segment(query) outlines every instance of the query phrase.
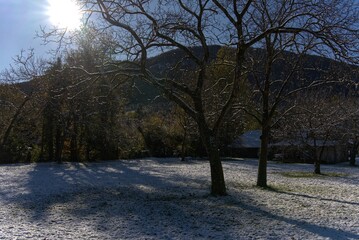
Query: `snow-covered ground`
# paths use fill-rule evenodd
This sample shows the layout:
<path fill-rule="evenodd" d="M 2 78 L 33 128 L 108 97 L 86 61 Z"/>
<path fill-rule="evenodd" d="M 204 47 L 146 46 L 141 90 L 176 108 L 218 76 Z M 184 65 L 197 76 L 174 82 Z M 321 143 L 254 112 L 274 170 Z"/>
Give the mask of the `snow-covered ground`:
<path fill-rule="evenodd" d="M 316 177 L 289 177 L 282 173 L 295 172 L 312 172 L 312 165 L 270 163 L 268 169 L 268 181 L 273 190 L 266 190 L 255 187 L 257 160 L 229 160 L 223 162 L 229 197 L 215 197 L 209 196 L 209 164 L 205 161 L 189 161 L 184 163 L 176 159 L 144 159 L 142 160 L 127 160 L 98 163 L 74 164 L 67 163 L 60 165 L 53 163 L 6 165 L 0 166 L 0 239 L 359 239 L 359 167 L 351 168 L 348 163 L 322 166 L 322 171 L 331 175 Z"/>

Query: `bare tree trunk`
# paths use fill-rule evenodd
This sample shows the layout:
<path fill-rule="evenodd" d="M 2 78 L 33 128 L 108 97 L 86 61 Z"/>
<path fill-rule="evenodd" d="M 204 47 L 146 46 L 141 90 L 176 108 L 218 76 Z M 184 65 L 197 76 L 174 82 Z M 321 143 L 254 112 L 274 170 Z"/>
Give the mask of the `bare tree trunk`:
<path fill-rule="evenodd" d="M 315 154 L 314 169 L 314 173 L 317 174 L 321 174 L 320 162 L 321 160 L 321 151 L 318 152 L 318 150 L 316 138 L 314 138 L 314 148 Z M 324 149 L 324 146 L 323 147 Z"/>
<path fill-rule="evenodd" d="M 317 174 L 321 174 L 321 169 L 320 160 L 317 156 L 315 159 L 314 168 L 314 173 Z M 314 150 L 317 151 L 317 149 Z M 317 153 L 316 155 L 318 155 Z"/>
<path fill-rule="evenodd" d="M 52 115 L 50 117 L 46 119 L 46 128 L 44 129 L 46 138 L 46 145 L 47 149 L 48 157 L 47 161 L 52 162 L 54 159 L 54 145 L 53 128 L 53 123 L 54 119 Z"/>
<path fill-rule="evenodd" d="M 314 165 L 315 166 L 314 171 L 315 174 L 321 174 L 320 162 L 317 158 Z"/>
<path fill-rule="evenodd" d="M 356 164 L 356 154 L 358 153 L 359 141 L 359 137 L 356 137 L 353 143 L 352 150 L 351 148 L 350 155 L 350 160 L 349 162 L 351 166 L 355 166 Z"/>
<path fill-rule="evenodd" d="M 56 132 L 55 145 L 55 158 L 58 164 L 62 163 L 62 152 L 64 144 L 64 137 L 61 130 L 60 126 L 57 126 Z"/>
<path fill-rule="evenodd" d="M 258 169 L 257 182 L 257 186 L 262 187 L 267 187 L 267 168 L 268 148 L 270 131 L 268 127 L 264 126 L 262 127 L 261 144 L 259 160 Z"/>
<path fill-rule="evenodd" d="M 210 163 L 211 177 L 211 194 L 215 196 L 223 196 L 227 195 L 226 190 L 225 182 L 222 164 L 217 146 L 214 144 L 211 145 L 206 147 Z"/>
<path fill-rule="evenodd" d="M 218 140 L 216 137 L 212 136 L 211 135 L 209 130 L 205 130 L 202 125 L 200 130 L 201 136 L 203 140 L 208 156 L 210 164 L 211 178 L 211 194 L 215 196 L 223 196 L 227 195 L 225 182 L 222 164 L 219 153 Z"/>
<path fill-rule="evenodd" d="M 226 190 L 225 181 L 224 177 L 222 164 L 220 158 L 218 149 L 212 149 L 210 155 L 209 154 L 211 173 L 211 179 L 212 183 L 211 188 L 211 194 L 215 196 L 223 196 L 227 195 Z"/>
<path fill-rule="evenodd" d="M 185 155 L 186 151 L 186 143 L 187 131 L 186 128 L 183 136 L 183 140 L 181 146 L 181 161 L 185 161 L 186 153 Z"/>
<path fill-rule="evenodd" d="M 78 129 L 76 119 L 74 119 L 73 128 L 71 133 L 70 146 L 70 156 L 71 162 L 75 162 L 79 160 L 78 157 L 78 141 L 77 137 L 78 133 Z"/>

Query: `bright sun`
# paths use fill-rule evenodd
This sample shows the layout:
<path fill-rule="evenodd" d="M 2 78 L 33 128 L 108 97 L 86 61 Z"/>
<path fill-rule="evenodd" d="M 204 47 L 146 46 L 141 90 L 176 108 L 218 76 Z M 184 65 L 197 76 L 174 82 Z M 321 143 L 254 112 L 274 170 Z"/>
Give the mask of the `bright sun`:
<path fill-rule="evenodd" d="M 69 30 L 74 30 L 78 29 L 81 25 L 81 21 L 82 15 L 80 9 L 81 8 L 77 5 L 75 0 L 47 0 L 48 4 L 47 9 L 47 14 L 49 17 L 50 22 L 55 26 L 62 28 L 66 28 Z"/>

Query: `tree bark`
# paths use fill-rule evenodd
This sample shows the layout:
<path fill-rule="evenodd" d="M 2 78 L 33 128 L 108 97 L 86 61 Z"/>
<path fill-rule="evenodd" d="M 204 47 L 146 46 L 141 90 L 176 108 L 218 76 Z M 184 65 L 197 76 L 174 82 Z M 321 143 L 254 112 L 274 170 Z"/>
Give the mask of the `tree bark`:
<path fill-rule="evenodd" d="M 270 130 L 268 127 L 264 126 L 262 128 L 261 143 L 259 160 L 258 169 L 257 182 L 257 186 L 262 187 L 267 187 L 267 168 L 268 152 L 268 148 L 269 140 Z"/>
<path fill-rule="evenodd" d="M 70 146 L 70 158 L 71 162 L 77 162 L 79 160 L 78 155 L 78 131 L 77 120 L 74 116 L 73 128 L 71 133 Z"/>
<path fill-rule="evenodd" d="M 321 157 L 322 153 L 320 151 L 318 152 L 317 142 L 315 138 L 314 140 L 314 146 L 315 156 L 314 169 L 314 173 L 317 174 L 321 174 L 321 170 L 320 166 L 321 168 L 320 162 L 321 164 Z M 323 147 L 324 149 L 324 146 Z"/>
<path fill-rule="evenodd" d="M 217 147 L 218 146 L 212 145 L 209 150 L 207 150 L 209 156 L 211 175 L 211 194 L 215 196 L 223 196 L 227 195 L 224 176 L 222 164 L 219 154 L 219 151 Z"/>
<path fill-rule="evenodd" d="M 320 161 L 321 160 L 316 159 L 314 166 L 315 165 L 314 173 L 317 174 L 321 174 Z"/>
<path fill-rule="evenodd" d="M 275 105 L 272 106 L 270 111 L 270 97 L 271 93 L 270 89 L 271 81 L 272 68 L 274 60 L 274 49 L 273 44 L 271 41 L 270 36 L 266 36 L 266 47 L 267 57 L 265 65 L 265 75 L 263 87 L 261 91 L 262 95 L 262 111 L 261 124 L 262 128 L 260 153 L 258 167 L 257 186 L 262 187 L 267 187 L 267 169 L 268 151 L 269 139 L 271 127 L 271 120 L 273 113 L 275 109 Z"/>
<path fill-rule="evenodd" d="M 186 142 L 187 134 L 187 130 L 188 129 L 184 128 L 183 140 L 181 146 L 181 161 L 185 161 L 186 153 Z"/>
<path fill-rule="evenodd" d="M 359 139 L 358 137 L 354 140 L 352 148 L 350 152 L 350 160 L 349 162 L 351 166 L 355 166 L 356 164 L 356 155 L 358 152 L 359 143 Z"/>
<path fill-rule="evenodd" d="M 56 133 L 55 146 L 55 158 L 58 164 L 62 163 L 62 152 L 64 144 L 64 137 L 62 132 L 63 132 L 59 125 L 58 127 L 57 125 Z"/>
<path fill-rule="evenodd" d="M 203 124 L 200 128 L 200 133 L 207 152 L 210 164 L 211 178 L 211 195 L 216 196 L 225 196 L 227 195 L 225 182 L 222 164 L 220 157 L 218 139 L 210 133 L 210 131 L 203 128 Z"/>
<path fill-rule="evenodd" d="M 52 162 L 54 158 L 54 146 L 53 127 L 53 123 L 54 119 L 52 114 L 50 111 L 50 116 L 47 117 L 45 121 L 46 121 L 46 126 L 44 130 L 45 132 L 46 142 L 48 157 L 47 161 Z"/>

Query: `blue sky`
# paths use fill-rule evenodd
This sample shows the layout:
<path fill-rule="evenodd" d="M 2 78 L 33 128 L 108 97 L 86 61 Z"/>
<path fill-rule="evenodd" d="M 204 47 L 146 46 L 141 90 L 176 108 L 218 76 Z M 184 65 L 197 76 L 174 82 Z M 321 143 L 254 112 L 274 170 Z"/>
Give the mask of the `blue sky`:
<path fill-rule="evenodd" d="M 0 71 L 9 66 L 15 56 L 19 54 L 22 49 L 27 50 L 31 48 L 35 48 L 35 53 L 39 56 L 44 56 L 50 47 L 48 46 L 44 46 L 41 39 L 36 38 L 36 31 L 40 31 L 40 26 L 50 26 L 49 18 L 46 13 L 48 5 L 48 0 L 0 0 L 0 30 L 1 34 L 0 41 Z M 359 2 L 359 0 L 354 1 Z"/>
<path fill-rule="evenodd" d="M 0 41 L 0 71 L 9 66 L 12 61 L 12 58 L 19 54 L 22 49 L 26 50 L 30 48 L 35 48 L 37 54 L 44 55 L 48 46 L 43 46 L 41 39 L 35 38 L 36 32 L 40 30 L 40 26 L 49 26 L 50 24 L 46 14 L 47 0 L 0 0 L 0 30 L 1 34 Z"/>

